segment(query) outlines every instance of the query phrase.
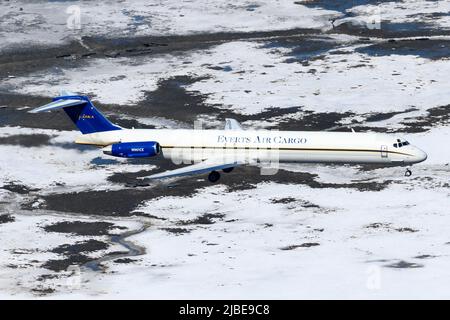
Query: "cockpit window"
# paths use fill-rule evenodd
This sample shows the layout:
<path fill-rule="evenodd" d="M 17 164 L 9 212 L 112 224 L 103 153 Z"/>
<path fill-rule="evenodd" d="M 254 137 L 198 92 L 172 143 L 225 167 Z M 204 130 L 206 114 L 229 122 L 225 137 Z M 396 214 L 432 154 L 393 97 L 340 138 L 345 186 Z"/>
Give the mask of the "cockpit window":
<path fill-rule="evenodd" d="M 400 148 L 404 146 L 406 146 L 410 144 L 409 142 L 405 140 L 403 141 L 400 140 L 402 139 L 397 139 L 397 143 L 395 143 L 392 145 L 396 148 Z"/>

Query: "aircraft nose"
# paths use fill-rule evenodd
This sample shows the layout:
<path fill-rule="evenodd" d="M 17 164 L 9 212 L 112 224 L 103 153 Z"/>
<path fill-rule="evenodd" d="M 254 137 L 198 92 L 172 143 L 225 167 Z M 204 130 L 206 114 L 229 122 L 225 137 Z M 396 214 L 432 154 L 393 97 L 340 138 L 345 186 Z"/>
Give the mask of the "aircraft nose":
<path fill-rule="evenodd" d="M 427 153 L 422 150 L 418 148 L 416 148 L 415 153 L 415 160 L 417 163 L 425 161 L 427 158 Z"/>

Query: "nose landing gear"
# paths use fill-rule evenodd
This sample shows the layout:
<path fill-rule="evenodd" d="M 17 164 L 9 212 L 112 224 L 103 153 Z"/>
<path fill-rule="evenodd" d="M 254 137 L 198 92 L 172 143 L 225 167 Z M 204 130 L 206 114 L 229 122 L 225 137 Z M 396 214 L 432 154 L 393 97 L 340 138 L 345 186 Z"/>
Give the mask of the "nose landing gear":
<path fill-rule="evenodd" d="M 405 176 L 408 177 L 410 177 L 412 174 L 412 172 L 408 167 L 405 172 Z"/>

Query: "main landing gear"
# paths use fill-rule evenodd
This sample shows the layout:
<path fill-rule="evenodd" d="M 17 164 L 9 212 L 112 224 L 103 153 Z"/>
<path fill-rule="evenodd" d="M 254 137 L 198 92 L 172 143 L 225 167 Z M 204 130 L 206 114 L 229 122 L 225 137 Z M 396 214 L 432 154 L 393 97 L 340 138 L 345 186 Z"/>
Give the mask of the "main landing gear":
<path fill-rule="evenodd" d="M 408 167 L 405 172 L 405 176 L 408 177 L 410 177 L 412 174 L 412 172 Z"/>
<path fill-rule="evenodd" d="M 220 178 L 220 173 L 216 171 L 212 171 L 208 176 L 208 180 L 213 183 L 217 182 Z M 235 167 L 229 167 L 221 170 L 226 173 L 230 173 L 234 168 Z"/>
<path fill-rule="evenodd" d="M 208 180 L 213 183 L 217 182 L 220 178 L 220 173 L 216 171 L 212 171 L 208 176 Z"/>

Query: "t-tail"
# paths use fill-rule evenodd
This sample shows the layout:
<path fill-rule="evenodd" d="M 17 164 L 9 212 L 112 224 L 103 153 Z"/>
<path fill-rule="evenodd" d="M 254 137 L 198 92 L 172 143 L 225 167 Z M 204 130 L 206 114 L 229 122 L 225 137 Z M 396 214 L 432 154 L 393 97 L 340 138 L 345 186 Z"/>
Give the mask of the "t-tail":
<path fill-rule="evenodd" d="M 53 102 L 30 111 L 30 112 L 35 113 L 60 109 L 63 109 L 80 131 L 84 134 L 116 130 L 121 130 L 122 128 L 110 122 L 102 113 L 97 110 L 87 96 L 78 95 L 68 92 L 62 92 L 61 96 L 53 98 Z"/>

